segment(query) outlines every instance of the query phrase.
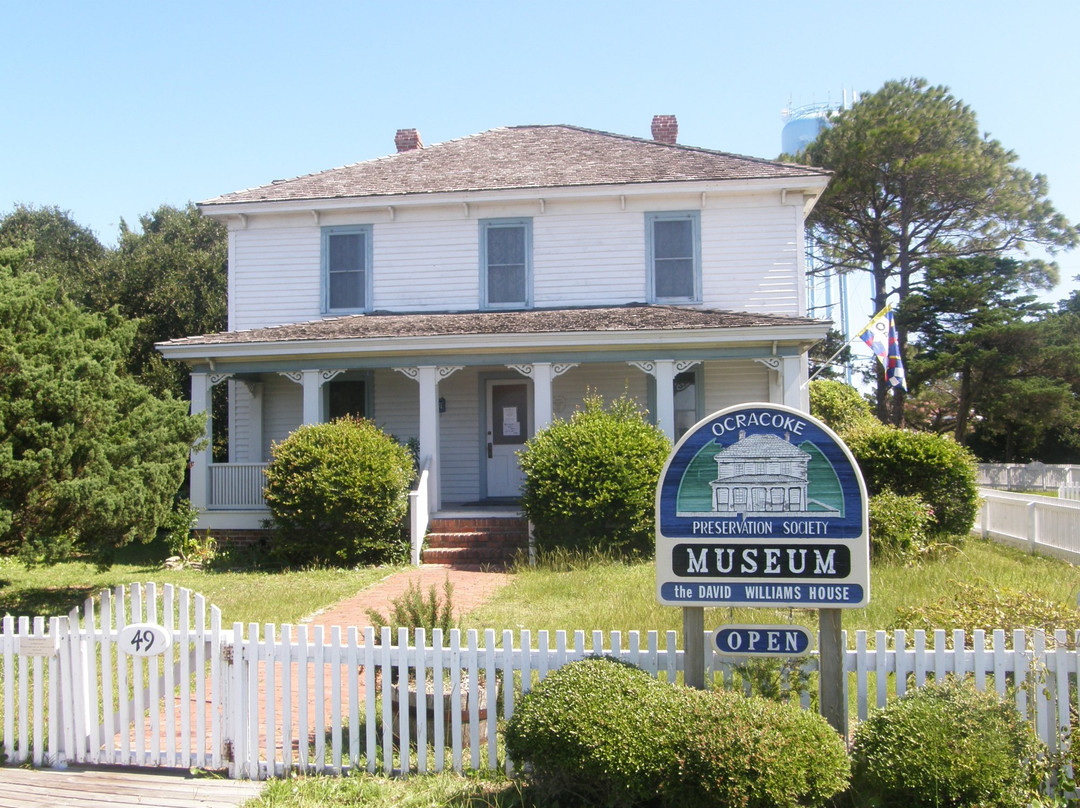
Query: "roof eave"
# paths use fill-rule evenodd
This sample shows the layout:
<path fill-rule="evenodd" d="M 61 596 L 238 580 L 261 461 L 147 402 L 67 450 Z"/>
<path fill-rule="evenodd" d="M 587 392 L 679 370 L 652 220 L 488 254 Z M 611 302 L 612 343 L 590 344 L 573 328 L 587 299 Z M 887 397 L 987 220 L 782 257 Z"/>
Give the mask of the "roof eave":
<path fill-rule="evenodd" d="M 501 334 L 494 341 L 491 334 L 473 334 L 407 337 L 340 338 L 224 343 L 201 342 L 159 343 L 154 347 L 167 359 L 183 361 L 204 361 L 210 359 L 266 359 L 391 355 L 419 359 L 460 354 L 499 354 L 528 351 L 594 352 L 600 350 L 623 350 L 661 347 L 672 350 L 709 347 L 794 345 L 804 350 L 825 337 L 831 325 L 827 320 L 789 325 L 751 326 L 728 328 L 667 329 L 646 331 L 554 332 Z"/>
<path fill-rule="evenodd" d="M 731 195 L 768 192 L 799 193 L 814 199 L 818 198 L 832 177 L 828 172 L 795 176 L 740 179 L 676 180 L 665 182 L 613 183 L 565 186 L 528 186 L 517 188 L 468 190 L 397 194 L 379 194 L 333 197 L 317 197 L 281 200 L 256 200 L 240 202 L 201 202 L 196 205 L 206 216 L 219 217 L 273 213 L 278 214 L 361 210 L 391 206 L 441 206 L 484 201 L 508 202 L 543 199 L 547 200 L 606 197 L 613 198 L 692 193 Z"/>

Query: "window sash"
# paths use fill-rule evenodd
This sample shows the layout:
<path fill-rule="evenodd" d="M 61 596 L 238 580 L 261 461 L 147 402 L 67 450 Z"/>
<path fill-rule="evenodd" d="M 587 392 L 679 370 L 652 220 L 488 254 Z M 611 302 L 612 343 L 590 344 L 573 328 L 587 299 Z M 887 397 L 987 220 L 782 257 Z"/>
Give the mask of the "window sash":
<path fill-rule="evenodd" d="M 494 221 L 482 222 L 482 229 L 484 304 L 490 307 L 531 306 L 529 282 L 531 241 L 528 221 L 511 221 Z"/>
<path fill-rule="evenodd" d="M 699 222 L 696 212 L 689 213 L 649 214 L 648 219 L 650 246 L 650 289 L 652 301 L 696 301 L 700 299 Z"/>
<path fill-rule="evenodd" d="M 354 311 L 367 309 L 368 304 L 369 268 L 371 244 L 369 228 L 324 230 L 324 243 L 323 247 L 326 290 L 325 309 L 329 311 Z"/>

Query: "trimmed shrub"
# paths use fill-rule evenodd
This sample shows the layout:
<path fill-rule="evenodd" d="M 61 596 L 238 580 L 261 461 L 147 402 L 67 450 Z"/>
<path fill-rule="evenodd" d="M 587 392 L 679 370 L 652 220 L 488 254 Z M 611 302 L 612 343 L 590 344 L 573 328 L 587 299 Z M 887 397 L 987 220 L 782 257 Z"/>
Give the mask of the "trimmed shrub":
<path fill-rule="evenodd" d="M 1030 726 L 1021 719 L 1015 707 L 1000 699 L 994 692 L 978 692 L 972 683 L 953 679 L 912 691 L 874 714 L 856 729 L 853 747 L 853 792 L 856 804 L 879 805 L 902 805 L 906 808 L 965 806 L 1020 808 L 1035 799 L 1044 775 L 1039 760 L 1041 745 Z"/>
<path fill-rule="evenodd" d="M 593 806 L 625 806 L 642 805 L 763 808 L 777 806 L 819 806 L 846 787 L 850 769 L 843 740 L 816 714 L 732 691 L 698 691 L 657 681 L 645 672 L 614 660 L 593 658 L 570 664 L 554 672 L 523 698 L 506 729 L 507 752 L 519 763 L 528 764 L 536 789 L 547 798 Z"/>
<path fill-rule="evenodd" d="M 722 689 L 714 692 L 693 691 L 689 693 L 690 714 L 682 723 L 684 730 L 678 775 L 663 792 L 663 804 L 749 808 L 794 808 L 798 806 L 822 806 L 848 786 L 850 763 L 843 739 L 820 715 L 794 706 Z"/>
<path fill-rule="evenodd" d="M 969 533 L 974 523 L 978 506 L 975 459 L 970 452 L 950 437 L 929 433 L 917 432 L 881 425 L 858 427 L 845 434 L 845 441 L 858 462 L 871 497 L 887 490 L 899 495 L 920 497 L 933 511 L 932 531 L 937 539 L 947 537 L 961 540 Z"/>
<path fill-rule="evenodd" d="M 686 714 L 675 688 L 657 681 L 641 669 L 609 659 L 591 658 L 569 664 L 551 673 L 522 699 L 505 729 L 507 752 L 518 764 L 529 764 L 532 782 L 541 794 L 554 799 L 575 798 L 587 806 L 630 806 L 653 800 L 674 772 L 677 756 L 673 740 Z"/>
<path fill-rule="evenodd" d="M 878 423 L 869 404 L 857 390 L 848 384 L 834 380 L 818 379 L 809 384 L 811 414 L 825 423 L 835 432 L 841 436 L 850 429 Z"/>
<path fill-rule="evenodd" d="M 272 555 L 287 564 L 324 564 L 349 566 L 403 560 L 409 549 L 405 526 L 408 504 L 408 490 L 415 471 L 408 449 L 377 428 L 371 421 L 348 417 L 327 423 L 303 426 L 272 448 L 272 460 L 267 469 L 266 500 L 273 518 Z"/>
<path fill-rule="evenodd" d="M 903 496 L 887 490 L 872 496 L 869 500 L 869 517 L 871 557 L 876 560 L 901 560 L 914 557 L 927 550 L 931 543 L 930 531 L 933 525 L 933 512 L 919 496 Z"/>
<path fill-rule="evenodd" d="M 524 513 L 531 520 L 538 551 L 565 550 L 579 551 L 606 550 L 628 555 L 651 554 L 655 544 L 654 491 L 671 446 L 659 427 L 649 424 L 632 399 L 622 396 L 605 409 L 602 396 L 590 395 L 568 421 L 556 421 L 530 438 L 521 454 L 521 467 L 526 477 L 521 502 Z"/>

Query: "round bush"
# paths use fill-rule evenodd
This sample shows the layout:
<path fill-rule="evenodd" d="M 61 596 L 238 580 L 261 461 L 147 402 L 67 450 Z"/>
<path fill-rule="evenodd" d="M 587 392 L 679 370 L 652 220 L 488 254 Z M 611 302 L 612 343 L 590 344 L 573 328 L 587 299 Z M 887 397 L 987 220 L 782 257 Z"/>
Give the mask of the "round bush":
<path fill-rule="evenodd" d="M 971 683 L 948 679 L 944 684 L 917 689 L 878 711 L 857 728 L 854 739 L 852 788 L 857 804 L 882 805 L 902 805 L 906 808 L 965 806 L 1016 808 L 1028 805 L 1036 796 L 1043 776 L 1039 762 L 1040 744 L 1031 728 L 1022 721 L 1016 709 L 992 692 L 978 692 Z"/>
<path fill-rule="evenodd" d="M 272 448 L 272 461 L 267 469 L 266 500 L 273 517 L 272 554 L 288 564 L 328 564 L 349 566 L 398 560 L 408 552 L 408 540 L 404 527 L 408 506 L 408 491 L 414 472 L 409 450 L 365 419 L 345 418 L 327 423 L 303 426 Z"/>
<path fill-rule="evenodd" d="M 970 452 L 950 437 L 929 433 L 917 432 L 881 425 L 856 427 L 845 435 L 845 441 L 858 463 L 871 496 L 887 491 L 900 495 L 920 497 L 933 511 L 932 533 L 960 540 L 969 533 L 974 523 L 978 506 L 975 459 Z"/>
<path fill-rule="evenodd" d="M 605 409 L 600 396 L 590 396 L 568 421 L 556 421 L 530 438 L 521 456 L 521 467 L 525 475 L 521 507 L 532 523 L 536 545 L 542 551 L 561 549 L 579 551 L 606 550 L 628 555 L 652 553 L 655 543 L 654 495 L 659 476 L 671 446 L 661 430 L 645 421 L 644 415 L 629 398 L 622 397 Z"/>
<path fill-rule="evenodd" d="M 659 682 L 640 669 L 608 659 L 593 658 L 574 662 L 554 671 L 521 700 L 505 729 L 507 752 L 518 764 L 529 764 L 531 779 L 541 793 L 556 799 L 575 796 L 588 806 L 630 806 L 654 799 L 674 771 L 677 753 L 671 741 L 684 713 L 675 688 Z"/>
<path fill-rule="evenodd" d="M 819 715 L 734 691 L 698 691 L 657 681 L 643 671 L 609 659 L 592 659 L 570 664 L 551 674 L 522 700 L 506 729 L 507 752 L 519 763 L 528 763 L 537 790 L 554 799 L 574 798 L 587 805 L 641 805 L 762 808 L 821 805 L 846 787 L 850 766 L 842 739 Z"/>
<path fill-rule="evenodd" d="M 753 808 L 781 808 L 823 805 L 846 788 L 851 770 L 844 742 L 821 716 L 797 707 L 733 691 L 691 692 L 689 717 L 683 725 L 685 731 L 678 775 L 664 793 L 664 805 L 684 805 Z"/>
<path fill-rule="evenodd" d="M 869 520 L 871 557 L 876 560 L 884 559 L 901 560 L 916 556 L 930 545 L 930 530 L 933 524 L 933 512 L 919 496 L 903 496 L 886 490 L 871 497 L 869 501 Z"/>
<path fill-rule="evenodd" d="M 848 384 L 834 380 L 818 379 L 809 384 L 811 414 L 822 421 L 840 436 L 856 427 L 877 423 L 869 404 L 857 390 Z"/>

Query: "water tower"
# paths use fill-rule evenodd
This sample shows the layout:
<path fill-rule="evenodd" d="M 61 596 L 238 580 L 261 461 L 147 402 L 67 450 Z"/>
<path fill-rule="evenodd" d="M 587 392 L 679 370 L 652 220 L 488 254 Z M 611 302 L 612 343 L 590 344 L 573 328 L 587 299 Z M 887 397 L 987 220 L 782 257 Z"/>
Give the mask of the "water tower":
<path fill-rule="evenodd" d="M 808 233 L 806 241 L 806 266 L 809 316 L 832 320 L 835 328 L 847 338 L 851 338 L 848 310 L 847 276 L 822 266 L 818 256 L 814 239 Z M 842 103 L 816 103 L 793 108 L 789 105 L 782 113 L 784 124 L 781 137 L 783 155 L 796 155 L 804 151 L 823 129 L 829 126 L 831 117 L 841 110 L 849 108 L 847 91 L 844 91 Z M 851 367 L 846 372 L 847 382 L 851 383 Z M 856 100 L 853 93 L 852 101 Z"/>

